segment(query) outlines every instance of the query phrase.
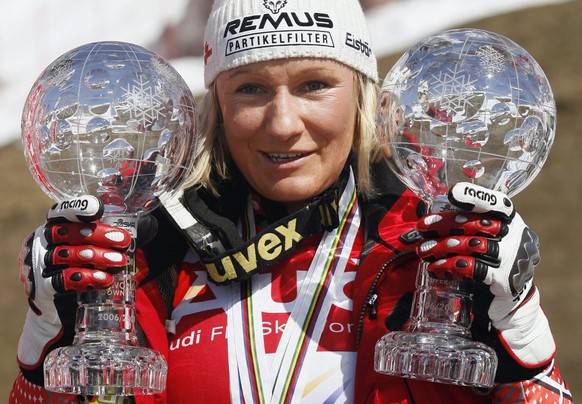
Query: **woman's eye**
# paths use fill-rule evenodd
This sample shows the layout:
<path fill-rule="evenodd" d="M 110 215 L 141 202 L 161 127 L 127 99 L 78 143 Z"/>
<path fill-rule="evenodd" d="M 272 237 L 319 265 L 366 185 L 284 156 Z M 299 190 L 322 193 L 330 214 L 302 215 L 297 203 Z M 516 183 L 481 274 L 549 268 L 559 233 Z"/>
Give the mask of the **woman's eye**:
<path fill-rule="evenodd" d="M 237 91 L 238 92 L 245 94 L 255 94 L 259 92 L 260 90 L 260 88 L 258 86 L 254 85 L 242 85 L 244 86 L 240 86 Z"/>
<path fill-rule="evenodd" d="M 318 91 L 323 89 L 327 86 L 322 82 L 318 81 L 313 81 L 315 82 L 308 82 L 305 86 L 306 90 L 311 92 L 312 91 Z"/>

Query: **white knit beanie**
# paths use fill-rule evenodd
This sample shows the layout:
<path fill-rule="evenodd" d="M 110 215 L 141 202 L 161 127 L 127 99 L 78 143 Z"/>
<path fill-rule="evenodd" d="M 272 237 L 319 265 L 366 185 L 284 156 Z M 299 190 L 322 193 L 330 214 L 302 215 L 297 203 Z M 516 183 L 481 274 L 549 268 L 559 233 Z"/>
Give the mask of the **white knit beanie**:
<path fill-rule="evenodd" d="M 375 57 L 371 50 L 370 39 L 363 11 L 358 0 L 215 0 L 206 28 L 204 56 L 205 64 L 205 84 L 207 89 L 220 72 L 251 63 L 284 58 L 305 57 L 333 59 L 351 67 L 377 82 L 377 65 Z"/>

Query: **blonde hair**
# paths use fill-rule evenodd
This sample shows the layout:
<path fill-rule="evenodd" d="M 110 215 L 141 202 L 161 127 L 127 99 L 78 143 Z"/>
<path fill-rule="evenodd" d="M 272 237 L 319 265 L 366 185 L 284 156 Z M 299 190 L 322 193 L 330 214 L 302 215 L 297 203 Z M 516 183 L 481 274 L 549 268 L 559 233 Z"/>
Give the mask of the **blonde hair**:
<path fill-rule="evenodd" d="M 227 165 L 228 150 L 224 137 L 224 129 L 222 125 L 222 118 L 215 87 L 215 83 L 212 83 L 202 102 L 200 113 L 200 139 L 197 146 L 196 155 L 192 170 L 183 187 L 202 186 L 217 194 L 216 187 L 212 180 L 213 170 L 215 178 L 226 179 L 229 175 Z M 378 90 L 376 83 L 371 79 L 363 74 L 356 71 L 354 75 L 357 95 L 357 112 L 352 149 L 357 164 L 355 168 L 359 194 L 370 196 L 374 193 L 371 179 L 370 164 L 380 152 L 380 142 L 376 133 L 376 109 Z"/>

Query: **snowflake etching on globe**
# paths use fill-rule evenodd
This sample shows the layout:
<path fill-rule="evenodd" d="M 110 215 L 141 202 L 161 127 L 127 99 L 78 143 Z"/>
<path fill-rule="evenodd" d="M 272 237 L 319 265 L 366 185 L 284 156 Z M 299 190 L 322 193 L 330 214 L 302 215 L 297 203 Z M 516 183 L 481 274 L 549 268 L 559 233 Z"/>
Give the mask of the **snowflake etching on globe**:
<path fill-rule="evenodd" d="M 62 85 L 67 82 L 74 72 L 74 65 L 73 61 L 69 59 L 65 59 L 58 63 L 51 69 L 50 74 L 48 81 L 52 86 L 62 88 Z"/>
<path fill-rule="evenodd" d="M 165 92 L 170 92 L 174 90 L 172 87 L 176 79 L 176 71 L 165 63 L 159 59 L 154 57 L 151 61 L 151 67 L 156 76 L 160 77 L 162 80 L 162 82 L 157 84 L 161 86 L 160 91 Z"/>
<path fill-rule="evenodd" d="M 130 82 L 123 86 L 123 98 L 124 102 L 119 109 L 129 115 L 127 122 L 130 126 L 138 130 L 143 130 L 150 127 L 155 123 L 165 118 L 165 106 L 166 98 L 164 92 L 157 89 L 151 79 L 144 73 L 139 73 L 131 77 Z"/>
<path fill-rule="evenodd" d="M 476 29 L 458 29 L 444 32 L 427 38 L 412 46 L 397 62 L 383 81 L 377 121 L 388 163 L 402 181 L 434 211 L 452 210 L 447 195 L 449 188 L 460 182 L 468 182 L 512 196 L 526 187 L 541 170 L 554 140 L 556 111 L 550 86 L 542 69 L 526 51 L 514 42 L 498 34 Z M 421 261 L 419 268 L 413 305 L 406 330 L 389 332 L 377 342 L 375 349 L 375 370 L 381 373 L 436 382 L 488 388 L 493 385 L 497 364 L 496 352 L 487 345 L 471 340 L 472 302 L 472 286 L 470 282 L 431 279 Z"/>
<path fill-rule="evenodd" d="M 429 108 L 433 108 L 432 111 L 437 119 L 456 122 L 473 114 L 470 112 L 477 111 L 480 107 L 480 101 L 475 97 L 474 88 L 474 84 L 477 80 L 472 78 L 470 74 L 464 70 L 462 64 L 455 64 L 452 68 L 448 68 L 444 71 L 440 71 L 429 78 L 427 86 Z M 436 112 L 445 112 L 445 114 L 440 114 Z"/>
<path fill-rule="evenodd" d="M 477 50 L 476 54 L 480 57 L 483 68 L 485 74 L 490 75 L 496 74 L 501 72 L 506 69 L 506 65 L 507 61 L 505 57 L 498 51 L 490 45 L 484 45 Z"/>

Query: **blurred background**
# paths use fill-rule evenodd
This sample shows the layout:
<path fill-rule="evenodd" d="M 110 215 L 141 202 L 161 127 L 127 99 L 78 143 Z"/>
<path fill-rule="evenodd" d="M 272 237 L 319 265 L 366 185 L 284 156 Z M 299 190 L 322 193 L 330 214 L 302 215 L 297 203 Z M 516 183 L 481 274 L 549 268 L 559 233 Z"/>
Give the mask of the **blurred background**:
<path fill-rule="evenodd" d="M 578 210 L 582 199 L 582 168 L 578 167 L 582 157 L 582 115 L 576 107 L 577 99 L 582 93 L 582 0 L 490 0 L 486 1 L 440 0 L 362 0 L 372 34 L 372 45 L 380 61 L 380 78 L 384 76 L 406 48 L 423 37 L 448 28 L 472 27 L 490 30 L 509 37 L 529 51 L 543 68 L 551 83 L 558 109 L 558 119 L 556 139 L 548 160 L 541 173 L 526 190 L 513 198 L 518 210 L 530 227 L 536 231 L 541 239 L 542 261 L 536 273 L 536 282 L 541 292 L 543 306 L 552 326 L 558 347 L 557 361 L 564 377 L 569 383 L 575 398 L 582 395 L 582 353 L 578 344 L 582 336 L 582 265 L 575 254 L 582 231 L 582 213 Z M 212 2 L 208 0 L 103 0 L 91 2 L 72 0 L 20 0 L 3 4 L 0 22 L 0 151 L 0 206 L 0 320 L 5 327 L 0 336 L 0 399 L 7 397 L 18 370 L 15 359 L 17 342 L 21 331 L 27 305 L 18 276 L 17 258 L 23 238 L 41 224 L 52 201 L 40 191 L 30 175 L 23 156 L 20 141 L 20 117 L 26 96 L 35 79 L 47 65 L 63 53 L 84 43 L 101 40 L 117 40 L 135 43 L 155 51 L 171 61 L 198 95 L 203 94 L 201 52 L 204 26 Z"/>

